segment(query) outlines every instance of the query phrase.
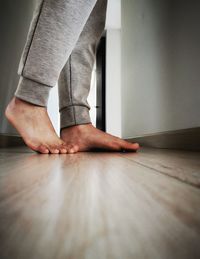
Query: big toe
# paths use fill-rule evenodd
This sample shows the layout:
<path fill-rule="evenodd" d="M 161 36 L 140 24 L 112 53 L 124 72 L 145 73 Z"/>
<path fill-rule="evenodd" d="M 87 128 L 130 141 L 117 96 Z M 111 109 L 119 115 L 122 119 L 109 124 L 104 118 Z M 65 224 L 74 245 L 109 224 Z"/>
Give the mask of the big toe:
<path fill-rule="evenodd" d="M 68 148 L 68 153 L 70 154 L 77 153 L 79 149 L 78 145 L 69 145 Z"/>
<path fill-rule="evenodd" d="M 38 148 L 38 152 L 42 153 L 43 154 L 48 154 L 49 153 L 49 149 L 45 146 L 44 145 L 40 145 Z"/>
<path fill-rule="evenodd" d="M 131 143 L 127 141 L 123 140 L 121 140 L 121 150 L 128 151 L 137 151 L 140 147 L 138 143 Z"/>

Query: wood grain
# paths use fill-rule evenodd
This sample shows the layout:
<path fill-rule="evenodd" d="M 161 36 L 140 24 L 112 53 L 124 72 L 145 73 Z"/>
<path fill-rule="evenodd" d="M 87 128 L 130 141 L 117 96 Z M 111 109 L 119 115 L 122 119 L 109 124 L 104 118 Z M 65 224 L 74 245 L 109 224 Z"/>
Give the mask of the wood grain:
<path fill-rule="evenodd" d="M 190 184 L 195 186 L 199 188 L 200 186 L 200 152 L 187 151 L 175 150 L 166 149 L 148 148 L 142 148 L 139 153 L 133 154 L 129 153 L 124 156 L 124 158 L 131 160 L 137 163 L 160 172 L 178 179 L 182 181 Z"/>
<path fill-rule="evenodd" d="M 0 259 L 7 259 L 64 259 L 68 258 L 109 259 L 143 258 L 162 259 L 174 258 L 179 259 L 200 258 L 200 190 L 175 179 L 159 173 L 135 162 L 126 153 L 122 158 L 119 154 L 109 153 L 81 153 L 74 155 L 40 155 L 28 152 L 24 149 L 12 149 L 0 151 Z"/>

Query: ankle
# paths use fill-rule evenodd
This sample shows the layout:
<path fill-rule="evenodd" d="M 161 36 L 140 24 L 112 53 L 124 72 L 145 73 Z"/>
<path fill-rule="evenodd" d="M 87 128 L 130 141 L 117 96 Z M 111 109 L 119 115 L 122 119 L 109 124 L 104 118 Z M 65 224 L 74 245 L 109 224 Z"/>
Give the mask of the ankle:
<path fill-rule="evenodd" d="M 47 108 L 45 107 L 34 104 L 21 99 L 15 96 L 10 103 L 12 105 L 15 107 L 18 107 L 26 109 L 31 109 L 31 110 L 35 108 L 39 108 L 43 110 L 47 111 Z"/>
<path fill-rule="evenodd" d="M 26 102 L 21 99 L 15 96 L 14 96 L 12 100 L 13 103 L 17 105 L 19 105 L 23 103 L 24 103 Z"/>
<path fill-rule="evenodd" d="M 12 101 L 13 101 L 13 104 L 17 106 L 37 106 L 35 105 L 30 103 L 15 96 Z"/>
<path fill-rule="evenodd" d="M 89 123 L 87 124 L 83 124 L 75 125 L 64 128 L 61 129 L 60 132 L 63 132 L 67 130 L 71 130 L 79 132 L 85 131 L 83 130 L 90 128 L 88 127 L 93 127 L 92 124 L 93 123 Z"/>
<path fill-rule="evenodd" d="M 8 108 L 12 109 L 16 109 L 14 108 L 18 107 L 31 105 L 29 103 L 19 98 L 14 96 L 13 98 L 8 105 Z"/>

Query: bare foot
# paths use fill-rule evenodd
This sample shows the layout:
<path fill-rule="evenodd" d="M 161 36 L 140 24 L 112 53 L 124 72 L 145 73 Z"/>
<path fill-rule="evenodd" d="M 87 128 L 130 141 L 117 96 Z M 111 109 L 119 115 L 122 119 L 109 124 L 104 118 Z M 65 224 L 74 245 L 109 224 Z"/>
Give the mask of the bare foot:
<path fill-rule="evenodd" d="M 37 151 L 41 153 L 51 153 L 55 154 L 62 153 L 74 153 L 78 147 L 72 146 L 67 146 L 57 135 L 49 118 L 47 111 L 45 107 L 36 106 L 32 104 L 26 102 L 14 97 L 8 105 L 6 109 L 5 114 L 10 123 L 14 126 L 22 137 L 27 146 L 31 148 L 32 150 Z"/>
<path fill-rule="evenodd" d="M 69 144 L 71 143 L 75 144 L 79 147 L 79 151 L 90 151 L 96 149 L 110 150 L 117 151 L 135 151 L 139 148 L 139 144 L 135 143 L 130 143 L 126 141 L 101 131 L 92 126 L 92 124 L 86 124 L 84 125 L 79 125 L 66 128 L 62 129 L 61 134 L 61 139 L 66 142 L 65 143 Z"/>

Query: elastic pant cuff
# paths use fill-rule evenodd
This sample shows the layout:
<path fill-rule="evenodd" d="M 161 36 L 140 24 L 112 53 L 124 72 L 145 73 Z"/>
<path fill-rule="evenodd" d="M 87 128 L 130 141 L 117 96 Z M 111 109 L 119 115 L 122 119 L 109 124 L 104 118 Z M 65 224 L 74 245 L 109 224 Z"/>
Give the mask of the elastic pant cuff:
<path fill-rule="evenodd" d="M 76 125 L 79 125 L 91 123 L 91 121 L 89 113 L 89 108 L 88 108 L 84 106 L 70 106 L 63 108 L 60 112 L 60 127 L 61 129 L 64 128 Z"/>
<path fill-rule="evenodd" d="M 21 76 L 18 84 L 17 89 L 15 93 L 15 96 L 23 100 L 36 105 L 46 107 L 48 102 L 49 94 L 51 87 L 28 79 Z"/>

